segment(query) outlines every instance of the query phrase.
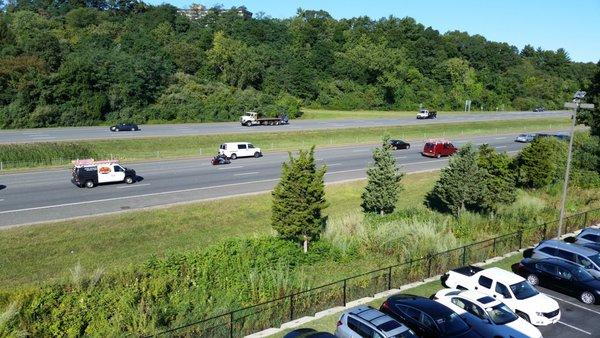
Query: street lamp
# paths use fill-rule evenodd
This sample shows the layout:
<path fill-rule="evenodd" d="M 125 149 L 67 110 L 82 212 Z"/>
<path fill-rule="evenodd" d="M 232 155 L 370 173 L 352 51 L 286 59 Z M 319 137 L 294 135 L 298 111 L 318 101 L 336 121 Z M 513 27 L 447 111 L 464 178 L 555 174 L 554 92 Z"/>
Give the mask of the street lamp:
<path fill-rule="evenodd" d="M 593 109 L 595 105 L 589 104 L 581 103 L 581 100 L 585 97 L 586 93 L 585 91 L 578 91 L 574 94 L 572 102 L 566 102 L 564 105 L 565 108 L 569 108 L 573 109 L 572 122 L 568 151 L 568 155 L 564 181 L 560 212 L 559 224 L 557 236 L 559 238 L 562 234 L 564 221 L 565 209 L 568 187 L 569 178 L 571 161 L 572 157 L 572 151 L 574 136 L 574 131 L 576 124 L 576 114 L 580 108 L 585 109 Z"/>

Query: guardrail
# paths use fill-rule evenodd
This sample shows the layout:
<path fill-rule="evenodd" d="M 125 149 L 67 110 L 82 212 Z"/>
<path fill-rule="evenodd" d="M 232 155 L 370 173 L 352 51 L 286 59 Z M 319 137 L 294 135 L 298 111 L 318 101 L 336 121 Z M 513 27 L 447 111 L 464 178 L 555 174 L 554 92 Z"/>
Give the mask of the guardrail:
<path fill-rule="evenodd" d="M 275 299 L 208 318 L 203 318 L 185 325 L 174 327 L 157 333 L 153 336 L 202 337 L 239 337 L 261 331 L 271 327 L 277 327 L 284 323 L 337 306 L 345 306 L 350 301 L 370 296 L 403 285 L 422 280 L 444 273 L 453 268 L 482 261 L 530 246 L 542 240 L 553 238 L 552 234 L 557 233 L 558 220 L 556 220 L 464 246 L 353 276 L 314 288 L 297 292 Z M 597 223 L 600 219 L 600 208 L 568 216 L 565 220 L 565 234 Z"/>

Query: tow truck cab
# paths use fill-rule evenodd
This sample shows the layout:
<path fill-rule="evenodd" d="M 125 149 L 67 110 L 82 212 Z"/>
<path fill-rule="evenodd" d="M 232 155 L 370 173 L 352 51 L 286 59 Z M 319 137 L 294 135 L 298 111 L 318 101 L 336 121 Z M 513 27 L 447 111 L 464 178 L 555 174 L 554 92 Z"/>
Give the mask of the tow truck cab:
<path fill-rule="evenodd" d="M 132 169 L 121 166 L 118 162 L 114 160 L 96 161 L 91 159 L 73 161 L 72 180 L 73 183 L 80 187 L 92 188 L 99 184 L 118 182 L 124 182 L 128 184 L 133 184 L 136 180 L 136 172 Z"/>

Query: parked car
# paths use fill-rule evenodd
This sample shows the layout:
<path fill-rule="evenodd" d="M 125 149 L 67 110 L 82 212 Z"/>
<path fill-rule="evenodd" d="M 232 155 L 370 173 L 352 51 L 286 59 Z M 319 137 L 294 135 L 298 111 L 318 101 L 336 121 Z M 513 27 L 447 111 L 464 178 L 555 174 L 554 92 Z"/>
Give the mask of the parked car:
<path fill-rule="evenodd" d="M 434 157 L 439 158 L 443 156 L 451 156 L 459 150 L 449 141 L 445 140 L 428 140 L 425 144 L 422 153 L 423 156 Z"/>
<path fill-rule="evenodd" d="M 400 140 L 390 140 L 389 142 L 392 148 L 392 149 L 396 150 L 403 149 L 410 149 L 410 144 L 404 141 Z"/>
<path fill-rule="evenodd" d="M 583 267 L 596 278 L 600 278 L 600 254 L 596 250 L 558 240 L 547 240 L 541 242 L 529 252 L 529 251 L 524 252 L 524 258 L 542 259 L 547 258 L 557 258 L 572 262 Z"/>
<path fill-rule="evenodd" d="M 576 264 L 563 260 L 555 258 L 550 258 L 538 260 L 526 258 L 519 263 L 514 264 L 512 268 L 514 272 L 526 278 L 530 284 L 543 286 L 571 296 L 579 298 L 584 304 L 596 304 L 600 299 L 600 281 L 590 274 L 587 270 Z"/>
<path fill-rule="evenodd" d="M 401 294 L 390 297 L 382 304 L 380 310 L 410 327 L 418 336 L 422 337 L 431 338 L 444 337 L 448 338 L 457 337 L 469 338 L 474 337 L 484 337 L 475 331 L 456 313 L 447 307 L 437 302 L 427 298 L 418 296 Z"/>
<path fill-rule="evenodd" d="M 442 289 L 432 296 L 433 299 L 449 308 L 458 314 L 471 326 L 478 332 L 483 334 L 485 337 L 522 338 L 541 338 L 542 334 L 537 328 L 517 315 L 505 304 L 498 300 L 477 291 L 450 289 Z"/>
<path fill-rule="evenodd" d="M 547 325 L 555 323 L 560 320 L 561 314 L 558 303 L 553 299 L 539 292 L 521 276 L 496 267 L 485 269 L 472 266 L 467 266 L 452 270 L 442 276 L 441 281 L 444 286 L 455 289 L 476 290 L 500 300 L 518 315 L 527 321 L 534 325 Z"/>
<path fill-rule="evenodd" d="M 515 142 L 528 143 L 533 141 L 535 137 L 535 134 L 529 133 L 525 134 L 521 134 L 519 135 L 515 138 Z"/>
<path fill-rule="evenodd" d="M 335 337 L 346 338 L 377 337 L 380 338 L 388 337 L 392 338 L 412 338 L 417 337 L 413 331 L 403 324 L 394 319 L 388 315 L 368 306 L 361 305 L 343 312 L 339 319 L 335 333 Z"/>
<path fill-rule="evenodd" d="M 600 244 L 600 229 L 591 227 L 589 227 L 584 229 L 578 234 L 574 237 L 568 237 L 566 240 L 572 243 L 579 244 Z"/>
<path fill-rule="evenodd" d="M 119 123 L 121 124 L 117 124 L 110 127 L 110 131 L 116 132 L 121 131 L 138 131 L 140 130 L 138 126 L 139 125 L 127 123 Z"/>
<path fill-rule="evenodd" d="M 93 188 L 99 184 L 108 183 L 123 182 L 130 184 L 136 182 L 137 178 L 136 172 L 132 169 L 127 168 L 122 166 L 115 160 L 96 161 L 93 159 L 86 159 L 73 161 L 72 177 L 71 181 L 79 187 Z"/>
<path fill-rule="evenodd" d="M 533 112 L 544 112 L 545 110 L 545 108 L 543 107 L 537 107 L 533 109 Z"/>
<path fill-rule="evenodd" d="M 233 160 L 237 159 L 239 157 L 253 157 L 257 158 L 262 156 L 261 148 L 256 148 L 253 144 L 246 142 L 233 142 L 231 143 L 227 143 L 221 144 L 219 149 L 219 153 Z"/>
<path fill-rule="evenodd" d="M 283 338 L 335 338 L 336 336 L 330 333 L 326 332 L 319 332 L 311 328 L 301 328 L 292 331 L 286 334 Z"/>

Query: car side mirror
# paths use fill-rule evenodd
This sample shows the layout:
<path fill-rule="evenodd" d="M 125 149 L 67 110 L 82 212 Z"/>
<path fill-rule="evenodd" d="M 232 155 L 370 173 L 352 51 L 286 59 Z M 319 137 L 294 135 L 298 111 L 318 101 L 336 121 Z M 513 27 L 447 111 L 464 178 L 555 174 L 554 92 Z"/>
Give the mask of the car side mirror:
<path fill-rule="evenodd" d="M 568 237 L 563 240 L 568 243 L 575 243 L 577 239 L 575 237 L 571 236 Z"/>

